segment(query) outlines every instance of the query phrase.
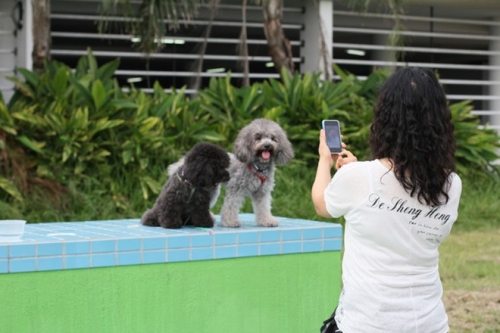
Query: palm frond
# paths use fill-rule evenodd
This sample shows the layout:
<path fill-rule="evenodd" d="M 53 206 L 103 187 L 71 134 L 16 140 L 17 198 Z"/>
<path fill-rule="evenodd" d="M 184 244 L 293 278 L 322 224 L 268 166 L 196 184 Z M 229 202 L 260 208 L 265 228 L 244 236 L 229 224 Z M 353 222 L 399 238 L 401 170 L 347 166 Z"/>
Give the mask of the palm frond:
<path fill-rule="evenodd" d="M 108 31 L 118 26 L 125 33 L 133 34 L 138 40 L 137 49 L 147 54 L 160 50 L 162 46 L 162 40 L 167 34 L 168 30 L 176 30 L 180 27 L 179 20 L 191 20 L 196 14 L 199 7 L 206 0 L 185 0 L 181 1 L 173 0 L 143 0 L 138 6 L 134 4 L 129 0 L 102 0 L 102 4 L 100 8 L 101 19 L 98 26 L 100 32 Z"/>
<path fill-rule="evenodd" d="M 405 28 L 401 21 L 401 17 L 405 12 L 405 6 L 408 0 L 344 0 L 352 9 L 362 13 L 366 13 L 371 6 L 373 5 L 379 8 L 387 5 L 393 17 L 394 23 L 391 35 L 389 37 L 389 42 L 390 46 L 404 46 L 404 39 L 401 33 Z M 404 57 L 402 51 L 395 51 L 395 59 L 398 59 L 400 57 Z"/>

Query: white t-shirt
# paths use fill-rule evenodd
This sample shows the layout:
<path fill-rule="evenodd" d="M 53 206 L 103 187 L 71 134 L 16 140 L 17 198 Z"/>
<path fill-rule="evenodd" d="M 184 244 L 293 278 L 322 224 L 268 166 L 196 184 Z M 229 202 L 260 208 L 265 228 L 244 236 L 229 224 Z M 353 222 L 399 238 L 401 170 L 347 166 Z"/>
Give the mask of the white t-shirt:
<path fill-rule="evenodd" d="M 448 332 L 448 320 L 442 301 L 442 288 L 438 268 L 439 253 L 438 246 L 450 233 L 453 224 L 457 219 L 459 202 L 461 191 L 461 180 L 454 172 L 451 176 L 451 184 L 448 191 L 449 199 L 447 204 L 435 207 L 419 203 L 416 197 L 412 198 L 399 183 L 394 174 L 378 160 L 350 163 L 338 170 L 325 191 L 326 208 L 332 217 L 344 216 L 346 220 L 344 239 L 345 244 L 342 269 L 343 288 L 335 318 L 340 329 L 345 333 L 443 333 Z"/>

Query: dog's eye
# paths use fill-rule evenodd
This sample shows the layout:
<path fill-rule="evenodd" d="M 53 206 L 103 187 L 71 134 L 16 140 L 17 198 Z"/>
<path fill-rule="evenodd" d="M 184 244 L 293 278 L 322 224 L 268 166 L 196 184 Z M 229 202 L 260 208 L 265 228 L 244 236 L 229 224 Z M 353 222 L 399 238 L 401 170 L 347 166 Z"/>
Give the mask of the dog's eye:
<path fill-rule="evenodd" d="M 261 134 L 255 134 L 255 139 L 257 140 L 261 140 L 262 136 Z"/>
<path fill-rule="evenodd" d="M 276 137 L 277 136 L 272 135 L 271 138 L 272 141 L 277 142 L 278 141 Z"/>

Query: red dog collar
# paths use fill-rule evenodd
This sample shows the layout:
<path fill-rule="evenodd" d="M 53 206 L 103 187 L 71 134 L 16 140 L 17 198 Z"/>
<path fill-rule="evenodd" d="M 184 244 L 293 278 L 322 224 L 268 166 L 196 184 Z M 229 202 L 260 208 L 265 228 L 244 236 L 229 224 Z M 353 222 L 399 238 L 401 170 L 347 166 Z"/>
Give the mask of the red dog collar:
<path fill-rule="evenodd" d="M 253 171 L 254 174 L 258 177 L 262 185 L 267 179 L 268 178 L 264 176 L 258 172 L 254 169 L 251 163 L 248 163 L 247 166 L 249 170 Z"/>

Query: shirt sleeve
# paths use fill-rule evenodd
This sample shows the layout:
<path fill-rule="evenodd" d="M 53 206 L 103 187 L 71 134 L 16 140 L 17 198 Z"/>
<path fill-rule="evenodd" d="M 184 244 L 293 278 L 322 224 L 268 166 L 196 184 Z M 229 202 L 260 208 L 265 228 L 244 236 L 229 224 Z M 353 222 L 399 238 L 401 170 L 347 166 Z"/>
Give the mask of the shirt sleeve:
<path fill-rule="evenodd" d="M 325 190 L 324 194 L 324 198 L 327 210 L 330 215 L 335 218 L 346 215 L 350 211 L 356 207 L 365 199 L 364 194 L 368 194 L 369 182 L 368 178 L 366 175 L 366 162 L 354 162 L 346 165 L 337 171 Z"/>

